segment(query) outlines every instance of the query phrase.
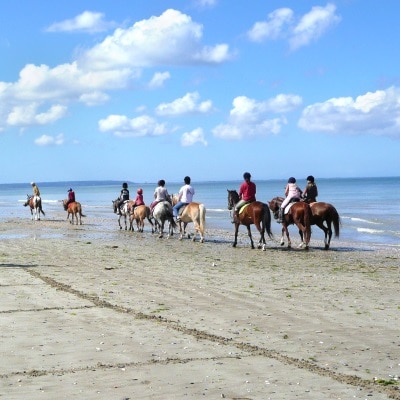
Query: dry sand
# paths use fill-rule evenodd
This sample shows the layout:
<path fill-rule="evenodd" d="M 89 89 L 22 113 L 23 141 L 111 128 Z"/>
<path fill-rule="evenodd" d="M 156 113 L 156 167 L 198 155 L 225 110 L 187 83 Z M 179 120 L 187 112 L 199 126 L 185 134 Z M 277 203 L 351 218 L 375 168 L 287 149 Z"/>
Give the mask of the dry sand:
<path fill-rule="evenodd" d="M 400 331 L 399 252 L 394 249 L 377 249 L 333 240 L 331 250 L 323 251 L 323 244 L 312 239 L 310 251 L 281 248 L 277 243 L 269 241 L 266 251 L 250 249 L 246 233 L 242 226 L 237 249 L 232 247 L 233 232 L 207 231 L 205 244 L 177 237 L 159 239 L 146 224 L 144 233 L 119 231 L 115 220 L 94 220 L 86 218 L 83 226 L 70 226 L 61 212 L 58 218 L 34 222 L 27 219 L 13 219 L 0 224 L 1 365 L 0 370 L 0 398 L 11 399 L 247 399 L 400 399 Z M 292 227 L 293 244 L 299 241 Z"/>

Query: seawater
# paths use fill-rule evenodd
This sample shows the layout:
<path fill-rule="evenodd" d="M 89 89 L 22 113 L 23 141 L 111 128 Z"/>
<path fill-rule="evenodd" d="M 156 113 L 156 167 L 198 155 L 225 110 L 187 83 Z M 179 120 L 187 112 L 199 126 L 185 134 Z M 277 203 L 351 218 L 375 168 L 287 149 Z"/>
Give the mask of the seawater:
<path fill-rule="evenodd" d="M 338 210 L 342 222 L 340 240 L 370 244 L 400 246 L 400 177 L 384 177 L 382 178 L 328 178 L 316 180 L 319 192 L 318 200 L 330 203 Z M 46 218 L 52 218 L 62 210 L 62 200 L 67 197 L 67 190 L 71 187 L 75 190 L 77 201 L 81 202 L 84 212 L 87 216 L 102 217 L 106 220 L 110 219 L 110 228 L 116 217 L 112 209 L 112 201 L 118 197 L 122 183 L 110 181 L 77 182 L 37 182 L 40 189 Z M 191 180 L 196 192 L 193 200 L 204 203 L 207 210 L 206 225 L 211 228 L 233 231 L 230 214 L 227 208 L 227 189 L 238 189 L 242 181 L 226 181 L 198 182 Z M 0 221 L 12 218 L 30 218 L 29 209 L 23 207 L 27 194 L 31 193 L 30 183 L 19 184 L 0 184 Z M 257 180 L 257 200 L 267 202 L 276 196 L 283 196 L 286 180 Z M 140 183 L 128 182 L 131 198 L 136 197 L 136 191 L 139 187 L 143 188 L 145 204 L 151 204 L 156 183 Z M 182 183 L 167 183 L 166 186 L 170 194 L 177 193 Z M 312 237 L 322 239 L 324 233 L 318 228 L 313 226 Z M 280 225 L 272 221 L 272 231 L 276 236 L 280 236 Z M 297 180 L 302 190 L 306 184 L 305 180 Z M 297 231 L 293 225 L 290 229 L 292 236 Z"/>

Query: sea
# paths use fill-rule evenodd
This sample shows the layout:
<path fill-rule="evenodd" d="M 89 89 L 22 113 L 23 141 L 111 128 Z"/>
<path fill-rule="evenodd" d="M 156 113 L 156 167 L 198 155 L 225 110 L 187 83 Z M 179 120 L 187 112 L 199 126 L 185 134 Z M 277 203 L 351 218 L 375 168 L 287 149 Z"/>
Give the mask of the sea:
<path fill-rule="evenodd" d="M 316 179 L 319 193 L 318 200 L 330 203 L 336 207 L 341 219 L 340 240 L 350 242 L 364 246 L 381 246 L 400 247 L 400 177 L 372 178 L 326 178 Z M 112 203 L 119 195 L 123 182 L 109 181 L 78 181 L 74 182 L 37 182 L 42 198 L 42 205 L 48 219 L 54 218 L 62 211 L 62 200 L 67 197 L 67 192 L 70 187 L 74 189 L 77 201 L 81 202 L 87 222 L 91 217 L 102 218 L 117 227 L 116 216 L 113 212 Z M 233 232 L 230 212 L 227 208 L 227 189 L 238 190 L 242 181 L 226 181 L 192 182 L 195 192 L 194 201 L 203 203 L 206 208 L 206 224 L 208 228 Z M 0 184 L 0 222 L 18 218 L 30 221 L 30 212 L 28 207 L 23 207 L 27 196 L 32 192 L 30 183 L 11 183 L 9 184 Z M 274 179 L 270 180 L 255 181 L 257 188 L 257 200 L 267 202 L 275 196 L 284 196 L 285 180 Z M 128 182 L 131 198 L 135 198 L 138 187 L 143 189 L 145 204 L 151 204 L 156 183 L 146 183 Z M 177 193 L 182 185 L 181 182 L 167 183 L 166 187 L 170 194 Z M 312 238 L 323 240 L 323 232 L 314 226 L 312 230 Z M 280 226 L 272 219 L 272 231 L 275 236 L 280 237 Z M 290 230 L 293 237 L 298 231 L 292 226 Z M 300 188 L 304 189 L 306 181 L 302 182 L 298 181 Z M 2 231 L 0 238 L 7 237 L 7 232 Z M 335 238 L 331 239 L 334 246 Z"/>

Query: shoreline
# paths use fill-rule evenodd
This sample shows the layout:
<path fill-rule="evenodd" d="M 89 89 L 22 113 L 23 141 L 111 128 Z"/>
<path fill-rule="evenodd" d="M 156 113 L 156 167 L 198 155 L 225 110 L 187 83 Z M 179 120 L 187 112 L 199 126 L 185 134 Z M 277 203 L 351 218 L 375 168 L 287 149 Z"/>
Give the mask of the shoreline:
<path fill-rule="evenodd" d="M 132 398 L 155 399 L 208 397 L 213 398 L 290 399 L 353 398 L 400 399 L 398 346 L 400 338 L 399 252 L 395 249 L 372 249 L 368 246 L 356 247 L 350 243 L 333 240 L 329 252 L 312 240 L 309 252 L 295 247 L 299 239 L 292 233 L 293 248 L 288 250 L 268 241 L 266 251 L 252 250 L 245 230 L 241 230 L 237 249 L 232 247 L 233 231 L 207 230 L 205 244 L 176 237 L 160 239 L 151 233 L 147 224 L 144 233 L 119 231 L 115 219 L 101 218 L 72 227 L 61 212 L 55 219 L 34 222 L 24 219 L 10 219 L 0 225 L 0 234 L 28 235 L 18 239 L 0 239 L 1 315 L 3 320 L 0 375 L 0 396 L 16 399 L 84 398 L 89 399 Z"/>

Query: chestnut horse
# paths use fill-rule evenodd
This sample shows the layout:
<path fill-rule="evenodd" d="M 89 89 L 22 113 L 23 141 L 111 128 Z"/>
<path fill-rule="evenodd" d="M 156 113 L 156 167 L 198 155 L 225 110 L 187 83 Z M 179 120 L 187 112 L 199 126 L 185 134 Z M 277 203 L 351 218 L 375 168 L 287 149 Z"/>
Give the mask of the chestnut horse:
<path fill-rule="evenodd" d="M 179 211 L 179 221 L 178 221 L 180 233 L 180 239 L 181 241 L 185 235 L 186 237 L 186 229 L 188 223 L 193 222 L 195 230 L 192 241 L 196 241 L 197 232 L 200 236 L 200 242 L 203 243 L 204 242 L 205 220 L 206 210 L 205 206 L 201 203 L 191 202 L 186 205 L 181 207 Z M 172 204 L 173 206 L 178 203 L 178 195 L 172 195 Z M 187 236 L 190 240 L 190 234 L 187 234 Z M 181 227 L 183 222 L 183 228 Z"/>
<path fill-rule="evenodd" d="M 291 246 L 291 240 L 289 235 L 288 226 L 294 223 L 299 229 L 300 235 L 302 239 L 302 242 L 299 247 L 305 246 L 305 249 L 308 249 L 311 236 L 311 228 L 312 214 L 311 210 L 310 205 L 304 202 L 296 202 L 291 205 L 290 209 L 287 214 L 285 212 L 282 224 L 282 230 L 281 245 L 284 245 L 284 234 L 285 232 L 288 240 L 288 248 L 292 247 Z M 275 219 L 278 219 L 279 209 L 284 199 L 281 197 L 274 197 L 269 203 L 269 207 L 273 214 Z"/>
<path fill-rule="evenodd" d="M 74 216 L 76 221 L 76 225 L 78 225 L 78 217 L 79 219 L 79 224 L 82 225 L 82 221 L 81 219 L 82 217 L 86 217 L 86 215 L 82 214 L 82 210 L 81 203 L 77 202 L 72 202 L 67 205 L 67 200 L 63 200 L 63 207 L 66 212 L 67 210 L 67 220 L 69 220 L 70 213 L 72 216 L 70 223 L 74 225 Z"/>
<path fill-rule="evenodd" d="M 32 220 L 40 220 L 40 213 L 42 213 L 44 217 L 46 215 L 45 214 L 43 210 L 42 210 L 41 197 L 37 196 L 27 195 L 27 200 L 24 204 L 25 207 L 29 205 L 31 213 L 31 216 Z"/>
<path fill-rule="evenodd" d="M 134 231 L 133 225 L 133 221 L 136 221 L 138 232 L 143 232 L 144 230 L 144 221 L 147 217 L 148 222 L 152 225 L 153 228 L 153 224 L 150 218 L 150 209 L 148 206 L 144 205 L 140 205 L 133 208 L 133 210 L 130 215 L 130 230 Z"/>
<path fill-rule="evenodd" d="M 268 205 L 259 201 L 254 201 L 242 207 L 239 213 L 239 217 L 235 222 L 235 238 L 232 246 L 236 248 L 239 225 L 243 225 L 247 227 L 248 235 L 250 239 L 252 249 L 255 249 L 250 227 L 250 225 L 254 224 L 259 232 L 261 236 L 258 244 L 258 248 L 266 249 L 265 231 L 272 240 L 273 236 L 271 230 L 271 217 Z M 239 196 L 236 190 L 228 190 L 228 210 L 234 209 L 239 200 Z"/>
<path fill-rule="evenodd" d="M 335 236 L 337 239 L 339 236 L 341 223 L 339 214 L 334 206 L 328 203 L 322 202 L 314 202 L 310 204 L 312 215 L 312 219 L 311 224 L 316 225 L 323 231 L 325 236 L 324 240 L 325 246 L 325 250 L 329 250 L 332 234 L 332 224 L 333 224 Z M 299 232 L 301 237 L 303 232 Z M 324 224 L 325 221 L 326 227 Z"/>

